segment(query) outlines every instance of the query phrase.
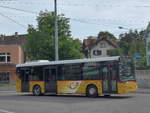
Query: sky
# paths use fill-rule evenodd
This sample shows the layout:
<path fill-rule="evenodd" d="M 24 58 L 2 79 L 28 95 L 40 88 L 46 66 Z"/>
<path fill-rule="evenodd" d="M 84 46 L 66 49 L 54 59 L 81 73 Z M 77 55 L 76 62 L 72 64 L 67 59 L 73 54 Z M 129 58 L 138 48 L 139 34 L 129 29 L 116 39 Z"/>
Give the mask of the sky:
<path fill-rule="evenodd" d="M 101 31 L 108 31 L 113 34 L 118 38 L 119 34 L 127 32 L 130 29 L 135 29 L 140 30 L 145 29 L 148 24 L 150 20 L 150 12 L 149 14 L 150 6 L 150 1 L 148 0 L 57 0 L 58 6 L 58 14 L 65 14 L 65 17 L 70 18 L 70 22 L 72 35 L 75 38 L 79 38 L 81 41 L 89 36 L 97 36 L 97 34 Z M 36 22 L 36 18 L 41 10 L 45 10 L 52 11 L 54 10 L 54 0 L 0 0 L 0 34 L 10 35 L 14 35 L 15 32 L 18 32 L 20 34 L 26 34 L 27 32 L 27 27 L 30 23 L 36 27 L 37 23 Z M 30 12 L 37 12 L 37 14 L 35 13 L 29 13 L 12 9 L 13 8 L 24 10 L 26 10 Z M 126 29 L 118 29 L 118 26 L 122 26 Z"/>

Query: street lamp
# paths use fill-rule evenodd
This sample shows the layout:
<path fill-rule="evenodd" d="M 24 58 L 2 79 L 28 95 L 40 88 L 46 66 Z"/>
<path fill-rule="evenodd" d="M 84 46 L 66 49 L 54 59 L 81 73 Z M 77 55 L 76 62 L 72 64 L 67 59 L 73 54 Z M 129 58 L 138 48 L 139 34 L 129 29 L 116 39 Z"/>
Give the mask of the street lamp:
<path fill-rule="evenodd" d="M 149 47 L 150 43 L 150 22 L 149 22 L 144 34 L 144 37 L 146 45 L 146 60 L 147 66 L 150 66 L 150 53 L 149 49 L 150 45 Z"/>
<path fill-rule="evenodd" d="M 130 30 L 130 29 L 120 26 L 117 27 L 120 29 Z"/>
<path fill-rule="evenodd" d="M 58 61 L 59 60 L 58 47 L 58 26 L 57 13 L 57 0 L 54 0 L 54 7 L 55 21 L 55 61 Z"/>

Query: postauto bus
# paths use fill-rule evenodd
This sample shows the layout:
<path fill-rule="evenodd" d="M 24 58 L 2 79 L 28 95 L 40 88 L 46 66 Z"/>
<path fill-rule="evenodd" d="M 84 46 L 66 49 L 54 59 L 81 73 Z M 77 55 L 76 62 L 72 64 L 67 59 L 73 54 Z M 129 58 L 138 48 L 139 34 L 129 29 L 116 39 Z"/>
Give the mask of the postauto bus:
<path fill-rule="evenodd" d="M 74 94 L 72 95 L 80 94 L 85 95 L 91 97 L 95 97 L 100 95 L 109 96 L 112 94 L 123 94 L 137 91 L 137 83 L 135 78 L 134 65 L 133 60 L 129 57 L 123 57 L 117 56 L 115 57 L 103 57 L 99 58 L 83 59 L 72 60 L 54 61 L 44 61 L 28 62 L 23 64 L 19 64 L 15 67 L 17 67 L 17 75 L 16 88 L 17 92 L 31 92 L 35 95 L 37 96 L 48 93 L 57 94 Z"/>

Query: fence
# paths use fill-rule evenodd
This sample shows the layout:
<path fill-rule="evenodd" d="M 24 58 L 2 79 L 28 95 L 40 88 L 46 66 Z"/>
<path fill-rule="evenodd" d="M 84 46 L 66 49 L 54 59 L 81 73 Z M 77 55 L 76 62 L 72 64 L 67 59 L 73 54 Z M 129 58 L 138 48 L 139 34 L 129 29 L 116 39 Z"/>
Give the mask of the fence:
<path fill-rule="evenodd" d="M 150 70 L 136 70 L 136 76 L 138 84 L 138 87 L 141 88 L 150 88 Z"/>

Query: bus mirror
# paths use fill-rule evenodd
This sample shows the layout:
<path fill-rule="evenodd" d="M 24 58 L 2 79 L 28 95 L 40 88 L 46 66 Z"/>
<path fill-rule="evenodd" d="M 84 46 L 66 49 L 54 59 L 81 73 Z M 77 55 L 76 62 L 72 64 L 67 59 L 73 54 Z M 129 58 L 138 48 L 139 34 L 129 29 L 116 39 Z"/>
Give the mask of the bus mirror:
<path fill-rule="evenodd" d="M 20 70 L 18 68 L 16 71 L 16 75 L 19 76 L 20 76 Z"/>

